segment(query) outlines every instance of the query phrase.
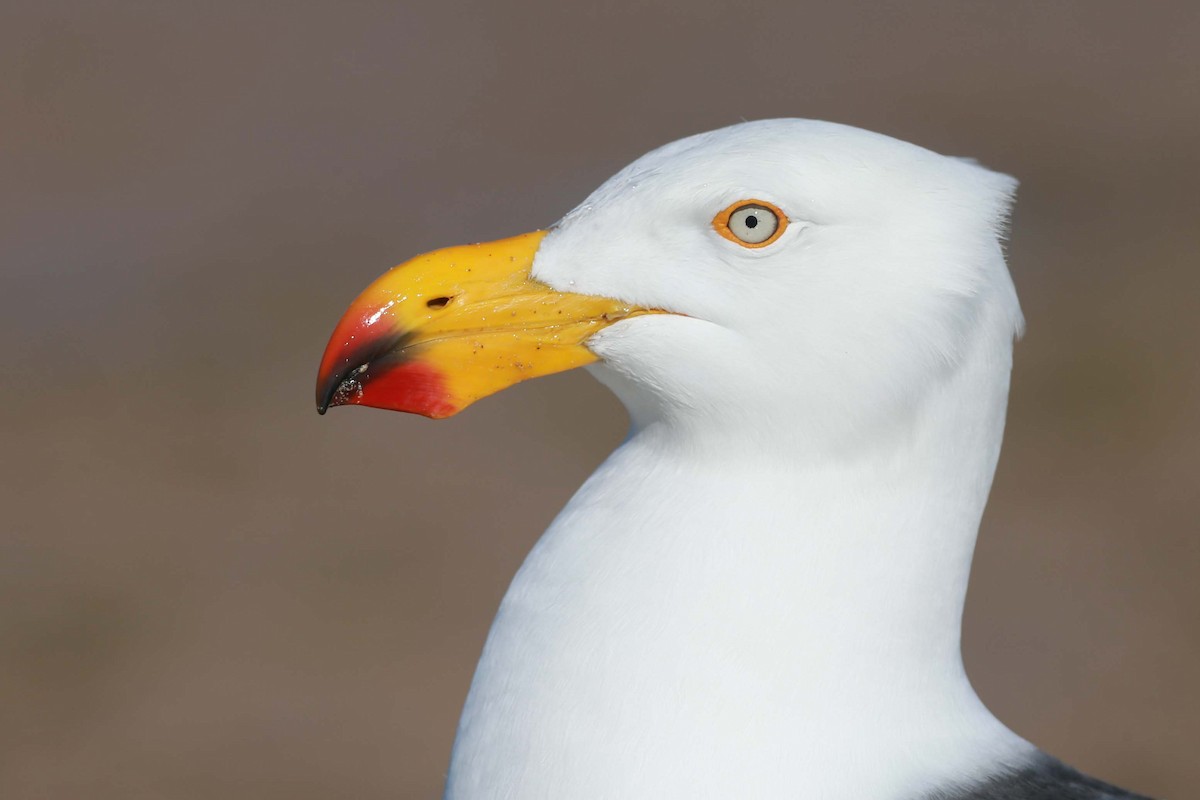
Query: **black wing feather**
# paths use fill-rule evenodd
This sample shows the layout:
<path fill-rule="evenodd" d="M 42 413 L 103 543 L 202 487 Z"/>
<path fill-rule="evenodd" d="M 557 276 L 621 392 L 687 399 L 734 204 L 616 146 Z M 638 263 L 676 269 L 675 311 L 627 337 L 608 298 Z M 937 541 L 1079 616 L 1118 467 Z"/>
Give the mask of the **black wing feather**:
<path fill-rule="evenodd" d="M 1127 791 L 1086 775 L 1045 754 L 1040 754 L 1031 764 L 989 778 L 981 783 L 955 790 L 934 792 L 927 800 L 1152 800 L 1144 796 Z"/>

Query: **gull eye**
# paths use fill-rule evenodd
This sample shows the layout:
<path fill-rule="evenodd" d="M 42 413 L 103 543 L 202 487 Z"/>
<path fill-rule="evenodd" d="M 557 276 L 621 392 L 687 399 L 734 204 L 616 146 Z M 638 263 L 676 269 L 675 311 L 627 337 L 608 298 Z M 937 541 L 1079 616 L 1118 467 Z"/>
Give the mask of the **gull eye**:
<path fill-rule="evenodd" d="M 723 211 L 714 218 L 713 227 L 720 235 L 745 247 L 756 248 L 767 246 L 777 240 L 781 236 L 787 225 L 787 219 L 783 212 L 771 203 L 759 200 L 745 200 L 734 204 Z"/>

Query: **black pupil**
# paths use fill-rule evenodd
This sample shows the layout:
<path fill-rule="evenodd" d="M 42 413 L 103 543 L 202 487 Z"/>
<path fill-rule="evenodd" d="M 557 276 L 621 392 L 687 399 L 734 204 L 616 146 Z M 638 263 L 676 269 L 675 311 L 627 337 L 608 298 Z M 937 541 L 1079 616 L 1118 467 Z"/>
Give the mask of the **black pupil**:
<path fill-rule="evenodd" d="M 744 222 L 747 227 L 752 229 L 757 227 L 759 223 L 757 216 L 752 213 L 745 218 Z"/>

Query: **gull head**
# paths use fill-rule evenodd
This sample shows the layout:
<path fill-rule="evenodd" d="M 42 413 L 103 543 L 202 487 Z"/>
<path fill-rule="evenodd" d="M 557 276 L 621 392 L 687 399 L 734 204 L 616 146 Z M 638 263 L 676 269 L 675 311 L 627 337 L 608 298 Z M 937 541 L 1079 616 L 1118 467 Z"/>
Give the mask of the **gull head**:
<path fill-rule="evenodd" d="M 399 265 L 368 287 L 338 324 L 322 362 L 317 389 L 317 406 L 367 404 L 441 418 L 520 380 L 588 364 L 626 402 L 637 424 L 672 423 L 803 430 L 810 438 L 857 436 L 897 417 L 972 358 L 1006 362 L 1022 316 L 1003 257 L 1002 240 L 1016 181 L 967 160 L 949 157 L 882 135 L 832 123 L 787 119 L 745 123 L 676 141 L 638 159 L 609 180 L 552 228 L 492 243 L 439 250 Z"/>

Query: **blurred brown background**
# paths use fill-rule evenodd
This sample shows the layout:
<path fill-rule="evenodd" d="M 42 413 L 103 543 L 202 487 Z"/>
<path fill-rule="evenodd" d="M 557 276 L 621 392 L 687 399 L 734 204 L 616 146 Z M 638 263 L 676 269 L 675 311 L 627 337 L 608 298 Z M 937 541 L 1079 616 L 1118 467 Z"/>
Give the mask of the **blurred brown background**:
<path fill-rule="evenodd" d="M 5 2 L 0 13 L 0 333 L 6 342 L 0 423 L 0 798 L 429 798 L 438 796 L 461 703 L 492 613 L 524 553 L 580 482 L 625 433 L 622 408 L 582 371 L 522 385 L 444 422 L 358 409 L 315 415 L 311 387 L 324 341 L 349 300 L 385 267 L 427 248 L 521 232 L 550 223 L 624 163 L 664 141 L 747 118 L 806 116 L 848 122 L 982 161 L 1023 179 L 1010 256 L 1030 327 L 1017 359 L 1007 442 L 980 543 L 966 621 L 967 665 L 984 700 L 1013 728 L 1077 766 L 1158 796 L 1192 797 L 1199 782 L 1200 460 L 1200 5 L 1193 3 L 593 3 L 365 3 Z"/>

